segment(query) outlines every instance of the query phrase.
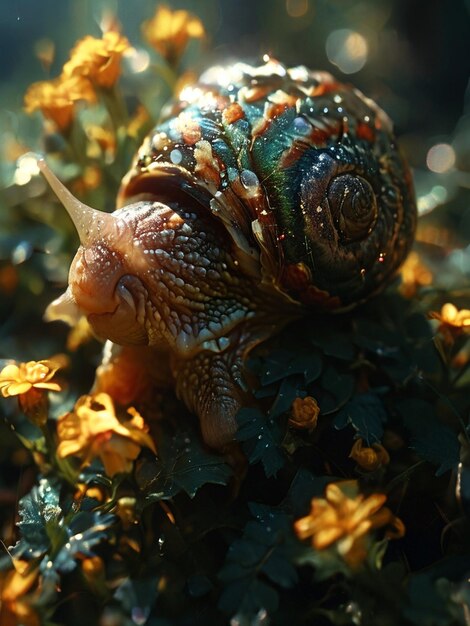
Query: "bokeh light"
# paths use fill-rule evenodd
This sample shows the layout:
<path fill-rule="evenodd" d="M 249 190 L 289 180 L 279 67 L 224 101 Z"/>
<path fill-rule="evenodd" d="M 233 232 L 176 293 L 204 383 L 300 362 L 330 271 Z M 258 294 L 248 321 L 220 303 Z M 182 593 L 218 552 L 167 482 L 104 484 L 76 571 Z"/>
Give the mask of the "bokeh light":
<path fill-rule="evenodd" d="M 16 170 L 14 176 L 14 182 L 18 185 L 24 185 L 30 182 L 33 176 L 39 175 L 39 170 L 36 157 L 32 154 L 28 153 L 18 159 L 17 164 Z"/>
<path fill-rule="evenodd" d="M 331 32 L 327 39 L 325 48 L 327 56 L 330 62 L 337 66 L 344 74 L 351 74 L 357 72 L 363 68 L 367 61 L 368 55 L 368 43 L 364 36 L 354 30 L 348 29 L 341 29 Z"/>
<path fill-rule="evenodd" d="M 289 16 L 295 18 L 299 18 L 305 16 L 309 9 L 309 0 L 286 0 L 286 10 Z"/>
<path fill-rule="evenodd" d="M 147 70 L 150 64 L 150 56 L 147 50 L 139 48 L 132 48 L 126 56 L 128 66 L 132 72 L 139 73 L 143 72 Z"/>
<path fill-rule="evenodd" d="M 441 143 L 435 145 L 429 149 L 426 159 L 426 162 L 428 169 L 436 173 L 445 173 L 454 167 L 456 159 L 455 151 L 451 145 L 445 143 Z"/>

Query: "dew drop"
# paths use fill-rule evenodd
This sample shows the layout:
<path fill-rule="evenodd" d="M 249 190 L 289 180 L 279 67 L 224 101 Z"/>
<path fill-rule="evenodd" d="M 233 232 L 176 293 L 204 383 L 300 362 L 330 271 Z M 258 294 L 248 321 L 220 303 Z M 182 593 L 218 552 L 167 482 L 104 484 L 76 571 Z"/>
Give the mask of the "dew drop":
<path fill-rule="evenodd" d="M 302 117 L 301 116 L 297 117 L 293 120 L 293 122 L 294 128 L 296 132 L 302 135 L 308 134 L 310 132 L 311 128 L 310 124 Z"/>
<path fill-rule="evenodd" d="M 181 163 L 183 157 L 182 152 L 178 149 L 173 149 L 170 154 L 170 159 L 173 164 L 177 165 Z"/>
<path fill-rule="evenodd" d="M 244 187 L 248 189 L 259 185 L 259 181 L 257 176 L 253 171 L 244 169 L 239 176 Z"/>

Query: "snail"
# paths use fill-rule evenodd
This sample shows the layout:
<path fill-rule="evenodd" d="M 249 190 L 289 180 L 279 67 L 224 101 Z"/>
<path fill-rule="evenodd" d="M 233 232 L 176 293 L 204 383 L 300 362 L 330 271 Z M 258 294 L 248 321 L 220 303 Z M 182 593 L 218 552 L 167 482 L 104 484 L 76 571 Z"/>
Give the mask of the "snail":
<path fill-rule="evenodd" d="M 73 219 L 81 244 L 71 265 L 67 292 L 49 306 L 52 317 L 66 317 L 72 307 L 85 314 L 97 336 L 142 355 L 142 345 L 169 361 L 177 394 L 199 418 L 203 439 L 211 447 L 220 448 L 234 439 L 237 412 L 251 397 L 243 376 L 243 363 L 249 351 L 291 321 L 311 311 L 340 311 L 348 309 L 379 291 L 393 277 L 412 244 L 417 214 L 410 172 L 397 147 L 388 115 L 360 92 L 323 72 L 312 72 L 302 66 L 289 68 L 271 59 L 259 68 L 241 64 L 208 70 L 194 86 L 186 87 L 144 142 L 120 188 L 114 214 L 95 211 L 74 198 L 41 160 L 41 169 Z"/>

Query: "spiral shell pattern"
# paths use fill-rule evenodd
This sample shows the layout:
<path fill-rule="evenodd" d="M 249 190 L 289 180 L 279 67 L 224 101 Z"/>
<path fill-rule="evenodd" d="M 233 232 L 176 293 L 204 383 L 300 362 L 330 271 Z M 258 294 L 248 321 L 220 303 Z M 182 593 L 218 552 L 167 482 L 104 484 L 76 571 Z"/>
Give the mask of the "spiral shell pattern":
<path fill-rule="evenodd" d="M 396 144 L 389 118 L 374 102 L 355 89 L 337 81 L 329 73 L 308 71 L 304 66 L 288 68 L 271 59 L 259 68 L 239 63 L 232 66 L 211 68 L 201 78 L 199 83 L 185 88 L 141 147 L 133 167 L 124 180 L 120 195 L 121 205 L 140 194 L 156 193 L 162 201 L 197 202 L 224 224 L 232 239 L 234 258 L 240 251 L 258 260 L 263 282 L 270 282 L 294 300 L 306 305 L 339 310 L 361 301 L 382 287 L 396 271 L 408 252 L 415 231 L 416 209 L 410 172 Z"/>

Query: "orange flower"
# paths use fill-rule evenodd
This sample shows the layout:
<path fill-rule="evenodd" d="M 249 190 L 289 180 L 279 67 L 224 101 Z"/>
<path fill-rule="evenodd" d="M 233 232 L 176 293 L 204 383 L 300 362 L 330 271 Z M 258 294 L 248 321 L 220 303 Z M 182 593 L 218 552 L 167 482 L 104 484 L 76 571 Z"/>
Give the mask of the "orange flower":
<path fill-rule="evenodd" d="M 433 277 L 432 273 L 421 261 L 419 255 L 415 252 L 411 252 L 407 258 L 401 269 L 401 280 L 400 291 L 403 296 L 407 298 L 412 298 L 420 287 L 428 286 L 432 283 Z"/>
<path fill-rule="evenodd" d="M 143 35 L 154 49 L 172 66 L 176 66 L 184 53 L 190 39 L 200 39 L 204 38 L 205 34 L 204 26 L 198 18 L 183 10 L 172 11 L 168 6 L 163 5 L 159 5 L 153 17 L 149 20 L 143 23 L 142 28 Z"/>
<path fill-rule="evenodd" d="M 312 429 L 316 427 L 320 410 L 317 402 L 314 397 L 307 396 L 304 398 L 296 398 L 292 404 L 291 415 L 289 422 L 290 425 L 296 428 L 303 429 Z"/>
<path fill-rule="evenodd" d="M 0 623 L 4 626 L 39 626 L 40 622 L 39 618 L 25 595 L 30 591 L 37 581 L 39 574 L 38 568 L 31 568 L 29 562 L 13 559 L 14 570 L 9 572 L 6 576 L 2 586 L 1 593 Z"/>
<path fill-rule="evenodd" d="M 115 31 L 110 31 L 105 33 L 101 39 L 87 36 L 80 40 L 72 50 L 70 60 L 64 65 L 63 72 L 64 76 L 76 76 L 88 78 L 93 85 L 103 88 L 110 88 L 115 84 L 121 73 L 121 60 L 123 53 L 131 47 L 127 38 Z"/>
<path fill-rule="evenodd" d="M 116 415 L 114 405 L 110 396 L 104 392 L 91 396 L 83 396 L 77 401 L 73 412 L 67 413 L 59 418 L 57 428 L 59 443 L 57 450 L 58 457 L 63 458 L 72 455 L 81 457 L 81 466 L 89 465 L 93 458 L 100 458 L 108 475 L 113 476 L 118 473 L 131 471 L 133 462 L 139 454 L 142 447 L 148 447 L 156 454 L 155 446 L 150 436 L 142 417 L 132 408 L 128 408 L 126 421 L 119 420 Z"/>
<path fill-rule="evenodd" d="M 353 445 L 349 457 L 352 458 L 362 469 L 369 471 L 374 471 L 380 467 L 389 463 L 390 459 L 388 452 L 380 443 L 373 443 L 371 447 L 363 447 L 363 439 L 357 439 Z"/>
<path fill-rule="evenodd" d="M 446 330 L 458 334 L 462 332 L 470 332 L 470 310 L 464 309 L 459 310 L 453 303 L 447 303 L 442 306 L 440 313 L 436 312 L 430 312 L 429 317 L 440 321 L 439 331 Z"/>
<path fill-rule="evenodd" d="M 50 382 L 61 365 L 51 360 L 42 360 L 40 361 L 31 361 L 26 363 L 14 364 L 10 364 L 3 368 L 0 374 L 0 389 L 3 397 L 9 397 L 21 395 L 28 393 L 33 388 L 40 390 L 60 391 L 61 387 L 56 382 Z"/>
<path fill-rule="evenodd" d="M 312 546 L 317 550 L 334 549 L 351 568 L 356 568 L 365 560 L 370 539 L 369 533 L 374 529 L 389 526 L 387 537 L 392 538 L 398 538 L 404 535 L 404 526 L 400 519 L 394 516 L 390 510 L 382 505 L 386 502 L 386 496 L 382 494 L 373 494 L 367 497 L 360 493 L 357 481 L 342 481 L 337 483 L 331 483 L 326 487 L 325 498 L 312 498 L 310 514 L 296 521 L 294 527 L 296 533 L 301 540 L 311 538 Z"/>
<path fill-rule="evenodd" d="M 39 109 L 45 117 L 53 121 L 60 130 L 66 130 L 70 125 L 74 117 L 74 104 L 81 99 L 92 103 L 95 99 L 95 95 L 89 82 L 78 76 L 71 76 L 69 77 L 60 77 L 53 80 L 34 83 L 29 87 L 25 95 L 24 100 L 25 109 L 29 114 Z"/>

